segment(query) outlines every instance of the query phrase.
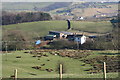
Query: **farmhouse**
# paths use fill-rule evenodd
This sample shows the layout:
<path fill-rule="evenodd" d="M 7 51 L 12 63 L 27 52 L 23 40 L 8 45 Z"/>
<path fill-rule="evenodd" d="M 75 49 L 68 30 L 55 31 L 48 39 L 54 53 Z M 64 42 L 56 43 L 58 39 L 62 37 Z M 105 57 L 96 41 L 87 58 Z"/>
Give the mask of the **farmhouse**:
<path fill-rule="evenodd" d="M 97 18 L 110 17 L 117 16 L 119 14 L 117 13 L 101 13 L 103 14 L 99 14 L 92 16 L 96 18 Z"/>

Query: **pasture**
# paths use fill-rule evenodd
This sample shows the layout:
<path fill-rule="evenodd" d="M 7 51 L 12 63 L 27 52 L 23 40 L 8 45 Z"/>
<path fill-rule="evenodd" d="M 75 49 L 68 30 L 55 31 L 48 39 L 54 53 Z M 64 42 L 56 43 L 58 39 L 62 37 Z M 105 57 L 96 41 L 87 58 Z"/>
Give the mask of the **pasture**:
<path fill-rule="evenodd" d="M 3 30 L 3 35 L 4 33 L 4 31 L 7 30 L 7 31 L 14 30 L 19 30 L 23 32 L 25 32 L 25 34 L 29 34 L 30 37 L 35 37 L 39 35 L 39 36 L 43 36 L 47 35 L 50 30 L 57 31 L 63 31 L 67 30 L 67 21 L 40 21 L 36 22 L 29 22 L 16 24 L 6 25 L 2 26 Z M 81 31 L 85 31 L 99 33 L 106 33 L 111 31 L 112 29 L 112 24 L 110 22 L 106 21 L 95 22 L 85 21 L 71 21 L 71 27 L 75 29 L 75 30 L 72 31 L 78 31 L 76 32 Z"/>
<path fill-rule="evenodd" d="M 63 78 L 103 78 L 103 72 L 95 73 L 90 74 L 87 70 L 92 68 L 91 64 L 88 64 L 82 61 L 82 60 L 86 59 L 95 58 L 101 56 L 107 55 L 108 56 L 119 56 L 119 55 L 118 51 L 114 51 L 110 50 L 106 51 L 85 51 L 79 50 L 81 51 L 74 50 L 57 50 L 59 51 L 53 50 L 48 51 L 42 50 L 38 50 L 37 52 L 27 53 L 30 51 L 17 51 L 6 53 L 8 54 L 4 53 L 2 55 L 2 70 L 3 70 L 2 74 L 3 78 L 9 78 L 13 73 L 14 69 L 17 69 L 18 71 L 18 78 L 58 78 L 59 76 L 58 69 L 57 71 L 58 63 L 63 63 L 64 65 L 65 73 L 63 74 Z M 60 55 L 61 52 L 65 52 L 68 53 L 68 52 L 75 53 L 78 52 L 78 53 L 80 57 L 78 58 L 71 57 L 67 56 Z M 107 78 L 114 78 L 118 77 L 118 72 L 108 72 L 107 74 Z M 32 67 L 39 66 L 40 68 L 41 69 L 36 69 Z M 52 69 L 52 71 L 47 71 L 47 69 Z M 89 55 L 83 56 L 86 54 L 90 54 Z M 39 55 L 43 54 L 42 55 L 42 56 Z M 81 54 L 85 54 L 83 55 Z"/>

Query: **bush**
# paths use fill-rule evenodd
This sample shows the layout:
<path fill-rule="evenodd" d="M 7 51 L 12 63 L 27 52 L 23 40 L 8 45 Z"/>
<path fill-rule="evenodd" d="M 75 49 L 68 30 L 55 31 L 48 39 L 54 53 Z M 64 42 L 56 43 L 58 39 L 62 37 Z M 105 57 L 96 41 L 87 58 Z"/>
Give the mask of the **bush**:
<path fill-rule="evenodd" d="M 70 41 L 64 40 L 56 40 L 58 41 L 54 41 L 51 43 L 50 44 L 49 48 L 54 49 L 75 49 L 76 47 L 76 43 Z"/>

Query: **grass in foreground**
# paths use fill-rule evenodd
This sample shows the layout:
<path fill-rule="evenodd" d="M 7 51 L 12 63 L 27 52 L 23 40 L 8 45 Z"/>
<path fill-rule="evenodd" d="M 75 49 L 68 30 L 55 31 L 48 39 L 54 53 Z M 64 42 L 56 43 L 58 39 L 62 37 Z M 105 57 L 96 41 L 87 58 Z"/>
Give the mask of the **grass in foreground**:
<path fill-rule="evenodd" d="M 7 54 L 7 56 L 4 52 L 3 57 L 3 66 L 2 64 L 3 68 L 3 78 L 7 78 L 11 76 L 12 74 L 13 76 L 13 71 L 14 69 L 18 69 L 18 78 L 58 78 L 59 76 L 58 72 L 56 70 L 57 66 L 59 62 L 63 62 L 65 65 L 65 73 L 63 74 L 63 78 L 103 78 L 103 74 L 102 73 L 96 74 L 87 74 L 87 71 L 83 71 L 90 68 L 93 67 L 87 64 L 85 65 L 87 66 L 80 66 L 85 63 L 79 60 L 81 59 L 76 59 L 65 57 L 61 57 L 57 55 L 53 55 L 47 52 L 44 53 L 48 55 L 48 57 L 42 56 L 39 61 L 38 58 L 32 57 L 33 56 L 32 54 L 24 53 L 24 51 L 15 51 L 17 52 L 12 52 Z M 118 73 L 107 73 L 107 78 L 114 78 L 118 77 Z M 90 56 L 93 57 L 101 55 L 102 55 L 104 54 L 100 54 L 99 55 L 100 51 L 96 52 L 98 51 L 93 51 Z M 42 66 L 42 70 L 38 70 L 31 68 L 34 66 L 41 66 L 41 64 L 45 64 L 45 66 Z M 47 68 L 52 68 L 53 70 L 53 72 L 47 72 L 45 69 Z M 21 56 L 21 58 L 16 58 L 16 56 Z M 104 51 L 102 51 L 102 53 L 107 53 Z M 115 52 L 117 51 L 113 52 L 112 53 L 117 53 Z M 111 53 L 111 51 L 107 51 L 109 52 Z M 49 60 L 51 61 L 46 61 Z"/>

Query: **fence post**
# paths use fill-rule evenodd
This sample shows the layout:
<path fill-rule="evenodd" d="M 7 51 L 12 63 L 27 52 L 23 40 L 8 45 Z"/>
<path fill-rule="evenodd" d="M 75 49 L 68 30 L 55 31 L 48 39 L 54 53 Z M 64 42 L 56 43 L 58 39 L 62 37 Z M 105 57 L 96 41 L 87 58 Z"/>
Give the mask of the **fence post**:
<path fill-rule="evenodd" d="M 106 80 L 106 63 L 104 61 L 104 74 L 103 72 L 104 76 L 104 80 Z"/>
<path fill-rule="evenodd" d="M 17 80 L 17 69 L 15 69 L 14 72 L 14 80 Z"/>
<path fill-rule="evenodd" d="M 60 80 L 62 80 L 62 64 L 60 64 Z"/>

